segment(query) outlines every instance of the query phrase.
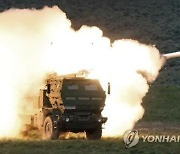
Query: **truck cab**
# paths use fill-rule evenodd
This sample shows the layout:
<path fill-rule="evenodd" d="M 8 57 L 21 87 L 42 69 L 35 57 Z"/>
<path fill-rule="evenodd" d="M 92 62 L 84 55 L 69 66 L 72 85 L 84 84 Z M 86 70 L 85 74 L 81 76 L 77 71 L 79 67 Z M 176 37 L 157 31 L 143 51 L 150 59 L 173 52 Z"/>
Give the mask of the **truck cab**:
<path fill-rule="evenodd" d="M 107 118 L 102 116 L 101 113 L 105 105 L 106 94 L 98 80 L 94 79 L 90 79 L 74 76 L 62 76 L 48 79 L 47 82 L 46 88 L 40 90 L 38 105 L 39 112 L 32 116 L 32 125 L 40 129 L 42 132 L 42 137 L 45 139 L 58 139 L 60 132 L 75 132 L 73 133 L 82 132 L 86 132 L 87 139 L 100 139 L 102 135 L 102 126 L 107 120 Z"/>

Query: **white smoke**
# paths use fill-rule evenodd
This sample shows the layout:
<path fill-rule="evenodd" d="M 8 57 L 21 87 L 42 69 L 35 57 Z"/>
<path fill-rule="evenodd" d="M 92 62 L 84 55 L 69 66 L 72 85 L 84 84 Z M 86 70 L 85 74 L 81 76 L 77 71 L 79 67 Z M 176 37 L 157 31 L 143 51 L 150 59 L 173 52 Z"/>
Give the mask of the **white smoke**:
<path fill-rule="evenodd" d="M 155 47 L 145 45 L 132 40 L 117 40 L 111 46 L 109 38 L 103 37 L 103 32 L 97 27 L 82 26 L 80 30 L 74 31 L 71 27 L 71 22 L 67 19 L 65 14 L 58 7 L 48 8 L 47 7 L 41 10 L 31 10 L 25 9 L 21 10 L 15 9 L 9 10 L 0 14 L 0 67 L 1 71 L 0 82 L 1 87 L 0 93 L 1 99 L 0 120 L 4 123 L 0 127 L 0 136 L 16 136 L 21 126 L 21 122 L 18 115 L 32 110 L 32 103 L 37 99 L 30 99 L 38 95 L 39 88 L 43 88 L 43 81 L 46 74 L 50 72 L 56 72 L 60 74 L 76 72 L 83 69 L 92 71 L 91 76 L 99 79 L 105 88 L 107 82 L 111 82 L 112 88 L 112 94 L 107 98 L 106 107 L 103 114 L 109 118 L 104 131 L 104 136 L 115 136 L 120 135 L 128 129 L 133 128 L 135 122 L 142 118 L 144 111 L 141 105 L 142 99 L 148 91 L 148 87 L 147 80 L 154 81 L 162 64 L 159 52 Z"/>

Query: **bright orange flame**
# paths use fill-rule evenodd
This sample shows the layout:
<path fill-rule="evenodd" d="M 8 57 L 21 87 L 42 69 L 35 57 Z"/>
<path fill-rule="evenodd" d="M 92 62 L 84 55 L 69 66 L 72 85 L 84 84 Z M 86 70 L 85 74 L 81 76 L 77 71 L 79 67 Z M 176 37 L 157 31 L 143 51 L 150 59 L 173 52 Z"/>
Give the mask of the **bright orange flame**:
<path fill-rule="evenodd" d="M 71 23 L 66 17 L 64 13 L 56 7 L 51 8 L 45 8 L 42 10 L 10 10 L 0 14 L 0 42 L 0 62 L 1 72 L 0 81 L 1 89 L 0 93 L 1 99 L 0 120 L 3 121 L 3 125 L 0 125 L 0 136 L 9 136 L 16 135 L 21 126 L 20 120 L 18 117 L 19 113 L 31 112 L 33 101 L 26 98 L 28 96 L 38 96 L 38 91 L 42 86 L 42 82 L 45 75 L 49 72 L 56 72 L 60 74 L 76 72 L 83 69 L 91 70 L 91 76 L 99 79 L 104 87 L 107 87 L 107 82 L 111 82 L 112 88 L 111 94 L 107 99 L 106 106 L 103 114 L 109 118 L 103 133 L 104 136 L 113 136 L 122 135 L 125 130 L 133 128 L 134 124 L 143 116 L 144 110 L 141 105 L 142 99 L 148 91 L 148 87 L 147 80 L 153 81 L 157 76 L 162 64 L 159 52 L 155 47 L 144 45 L 132 40 L 117 40 L 111 46 L 109 39 L 102 36 L 103 34 L 99 28 L 95 27 L 82 26 L 79 31 L 74 31 L 71 27 Z M 145 76 L 138 72 L 145 72 Z"/>

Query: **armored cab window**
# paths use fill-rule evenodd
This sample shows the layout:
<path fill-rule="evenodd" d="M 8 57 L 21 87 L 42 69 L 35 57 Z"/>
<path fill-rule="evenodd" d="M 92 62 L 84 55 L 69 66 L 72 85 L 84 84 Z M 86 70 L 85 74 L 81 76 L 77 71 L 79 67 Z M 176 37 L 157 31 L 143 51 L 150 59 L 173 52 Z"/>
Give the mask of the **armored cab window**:
<path fill-rule="evenodd" d="M 68 90 L 78 90 L 79 89 L 78 85 L 69 85 L 67 86 Z"/>
<path fill-rule="evenodd" d="M 85 90 L 90 91 L 98 91 L 98 89 L 97 85 L 93 84 L 89 84 L 85 85 Z"/>

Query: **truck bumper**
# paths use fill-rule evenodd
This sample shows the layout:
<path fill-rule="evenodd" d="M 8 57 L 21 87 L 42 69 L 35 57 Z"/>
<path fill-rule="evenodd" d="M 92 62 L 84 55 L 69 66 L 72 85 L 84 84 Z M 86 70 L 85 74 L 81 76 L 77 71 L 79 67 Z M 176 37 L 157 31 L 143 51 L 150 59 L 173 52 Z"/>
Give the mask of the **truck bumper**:
<path fill-rule="evenodd" d="M 107 118 L 105 117 L 90 116 L 86 117 L 80 116 L 72 115 L 70 116 L 62 116 L 59 122 L 59 125 L 61 129 L 70 130 L 74 130 L 81 131 L 79 130 L 83 131 L 89 129 L 94 129 L 98 127 L 100 125 L 101 125 L 107 121 Z"/>

